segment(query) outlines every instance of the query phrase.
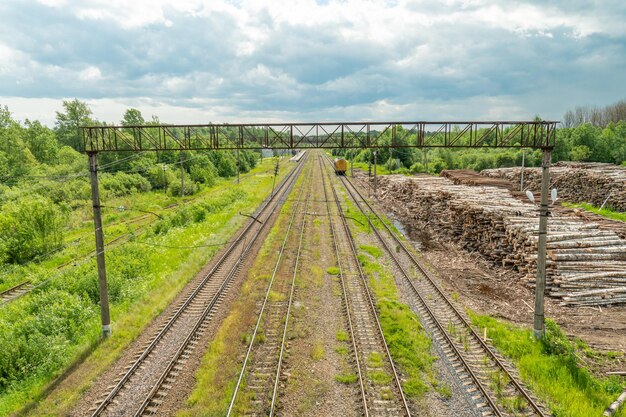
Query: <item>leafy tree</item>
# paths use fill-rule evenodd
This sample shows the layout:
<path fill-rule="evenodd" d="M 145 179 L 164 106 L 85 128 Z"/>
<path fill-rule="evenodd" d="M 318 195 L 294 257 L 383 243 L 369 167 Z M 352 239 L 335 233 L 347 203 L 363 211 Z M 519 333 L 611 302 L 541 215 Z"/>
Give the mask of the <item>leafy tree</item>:
<path fill-rule="evenodd" d="M 24 142 L 24 128 L 12 119 L 7 107 L 0 107 L 0 179 L 9 179 L 13 180 L 28 173 L 29 170 L 36 162 L 32 154 Z"/>
<path fill-rule="evenodd" d="M 49 164 L 54 164 L 56 161 L 59 148 L 56 136 L 52 130 L 44 126 L 38 121 L 31 122 L 30 120 L 26 119 L 26 125 L 25 138 L 28 148 L 33 155 L 39 162 Z"/>
<path fill-rule="evenodd" d="M 589 161 L 591 154 L 591 150 L 588 146 L 584 145 L 578 145 L 573 147 L 570 153 L 570 156 L 571 160 L 576 161 Z"/>
<path fill-rule="evenodd" d="M 75 99 L 69 101 L 64 100 L 63 103 L 64 112 L 56 112 L 56 125 L 55 129 L 59 140 L 62 144 L 70 146 L 76 150 L 81 150 L 82 146 L 82 136 L 80 130 L 80 126 L 93 124 L 93 121 L 90 117 L 93 113 L 86 103 Z"/>
<path fill-rule="evenodd" d="M 139 110 L 134 108 L 130 108 L 126 110 L 126 111 L 121 122 L 122 126 L 128 126 L 143 125 L 145 124 L 145 120 Z"/>
<path fill-rule="evenodd" d="M 0 257 L 9 262 L 16 263 L 23 263 L 63 246 L 63 228 L 68 219 L 67 210 L 63 210 L 56 205 L 48 198 L 39 196 L 29 196 L 6 204 L 0 214 Z"/>

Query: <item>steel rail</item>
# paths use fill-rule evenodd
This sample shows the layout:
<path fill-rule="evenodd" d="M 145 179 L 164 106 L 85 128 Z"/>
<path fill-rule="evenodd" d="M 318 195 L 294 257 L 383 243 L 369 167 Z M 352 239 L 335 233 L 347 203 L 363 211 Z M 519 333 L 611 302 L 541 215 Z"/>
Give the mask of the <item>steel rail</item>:
<path fill-rule="evenodd" d="M 260 227 L 251 240 L 244 248 L 238 260 L 233 266 L 205 309 L 194 327 L 183 342 L 168 364 L 166 368 L 162 373 L 159 379 L 141 405 L 139 409 L 134 415 L 134 417 L 141 416 L 146 411 L 155 395 L 163 384 L 191 341 L 195 336 L 205 320 L 222 295 L 224 290 L 227 286 L 232 278 L 237 272 L 249 250 L 266 226 L 267 222 L 262 222 Z M 271 216 L 275 209 L 267 216 Z M 296 169 L 301 170 L 301 165 Z M 293 179 L 297 178 L 297 174 Z M 278 193 L 273 196 L 280 195 Z"/>
<path fill-rule="evenodd" d="M 402 273 L 404 277 L 425 308 L 429 313 L 431 318 L 455 352 L 469 374 L 492 407 L 498 416 L 502 415 L 495 403 L 460 352 L 452 342 L 447 333 L 410 278 L 408 273 L 373 224 L 351 189 L 355 192 L 388 232 L 395 242 L 399 244 L 416 268 L 426 277 L 428 282 L 445 301 L 447 306 L 451 309 L 456 317 L 464 324 L 466 328 L 481 347 L 510 380 L 515 388 L 538 415 L 545 417 L 545 414 L 522 386 L 490 348 L 474 330 L 437 284 L 432 276 L 421 265 L 402 241 L 393 233 L 389 227 L 376 212 L 350 180 L 346 177 L 342 181 L 357 206 L 368 220 L 370 226 L 377 236 L 379 240 Z M 349 188 L 345 183 L 350 184 Z"/>
<path fill-rule="evenodd" d="M 338 197 L 335 189 L 331 181 L 331 186 L 342 224 L 350 245 L 359 273 L 360 278 L 366 293 L 370 308 L 376 323 L 376 327 L 381 338 L 384 349 L 392 369 L 393 377 L 401 398 L 403 407 L 406 412 L 407 416 L 411 417 L 411 413 L 403 391 L 401 383 L 393 360 L 386 341 L 371 292 L 367 283 L 367 279 L 358 259 L 358 252 L 356 248 L 353 236 L 350 230 Z"/>
<path fill-rule="evenodd" d="M 16 285 L 1 292 L 0 293 L 0 300 L 4 300 L 3 301 L 2 304 L 3 304 L 13 299 L 11 294 L 30 284 L 30 280 L 26 280 L 26 281 L 20 283 Z"/>
<path fill-rule="evenodd" d="M 137 236 L 145 232 L 146 228 L 158 220 L 158 217 L 143 224 L 141 224 L 134 230 L 116 237 L 105 243 L 104 246 L 113 249 L 127 243 L 133 236 Z M 73 258 L 55 267 L 56 270 L 61 271 L 65 270 L 70 265 L 75 266 L 77 261 L 88 259 L 96 256 L 96 250 L 93 250 L 88 253 Z M 0 306 L 4 305 L 28 294 L 34 290 L 41 287 L 41 282 L 39 284 L 28 289 L 16 297 L 3 299 L 9 291 L 17 288 L 10 288 L 0 293 Z M 111 227 L 124 224 L 128 225 L 136 223 L 151 217 L 151 214 L 143 214 L 131 218 L 125 221 L 123 220 L 104 225 L 104 227 Z M 185 204 L 207 196 L 201 195 L 182 201 L 172 203 L 160 210 L 165 211 L 170 210 L 177 207 L 181 204 Z M 88 236 L 93 236 L 93 232 L 80 234 L 69 243 L 76 242 Z M 227 183 L 219 186 L 211 190 L 211 192 L 222 190 L 232 185 L 230 179 Z M 240 177 L 244 179 L 254 174 L 248 173 Z M 25 282 L 17 286 L 23 285 L 29 282 Z"/>
<path fill-rule="evenodd" d="M 237 383 L 234 389 L 227 413 L 227 417 L 232 414 L 237 396 L 240 391 L 247 366 L 250 360 L 251 353 L 263 318 L 263 314 L 267 305 L 274 281 L 276 277 L 287 243 L 300 203 L 298 199 L 292 212 L 278 256 L 273 270 L 257 320 L 242 366 L 241 370 L 238 377 Z M 309 187 L 311 180 L 311 175 L 309 178 Z"/>
<path fill-rule="evenodd" d="M 229 272 L 224 280 L 202 313 L 200 318 L 195 325 L 174 355 L 146 398 L 142 403 L 139 409 L 134 415 L 134 417 L 142 416 L 148 408 L 152 400 L 170 374 L 176 364 L 198 332 L 206 318 L 210 313 L 219 300 L 222 295 L 224 290 L 238 271 L 250 249 L 256 241 L 260 234 L 264 229 L 267 222 L 262 222 L 260 227 L 251 240 L 244 248 L 238 260 Z"/>
<path fill-rule="evenodd" d="M 298 246 L 295 260 L 293 276 L 292 278 L 288 303 L 280 350 L 277 369 L 275 377 L 269 416 L 273 416 L 276 403 L 279 380 L 282 366 L 282 362 L 285 349 L 285 343 L 287 338 L 287 334 L 294 292 L 296 277 L 298 273 L 298 269 L 302 248 L 303 240 L 308 218 L 307 213 L 309 207 L 311 194 L 311 187 L 313 175 L 310 175 L 309 180 L 308 189 L 304 206 L 303 217 L 303 223 L 301 228 Z M 302 160 L 302 155 L 301 157 L 297 160 Z"/>
<path fill-rule="evenodd" d="M 323 186 L 325 200 L 332 239 L 339 270 L 339 275 L 341 282 L 343 298 L 344 298 L 346 306 L 346 312 L 349 331 L 356 363 L 359 385 L 364 412 L 364 417 L 369 417 L 369 411 L 367 403 L 367 398 L 360 361 L 361 361 L 357 346 L 356 344 L 354 328 L 350 311 L 350 302 L 347 296 L 347 291 L 344 278 L 342 261 L 339 252 L 335 228 L 331 217 L 332 215 L 326 185 L 326 176 L 322 164 L 322 160 L 319 155 L 318 158 Z"/>
<path fill-rule="evenodd" d="M 245 238 L 248 233 L 257 222 L 251 220 L 244 229 L 217 261 L 213 267 L 205 276 L 183 303 L 175 312 L 162 329 L 128 370 L 109 393 L 102 401 L 92 414 L 92 417 L 99 416 L 145 360 L 150 354 L 156 346 L 198 294 L 206 285 L 215 273 L 224 263 L 238 245 L 243 241 L 245 245 Z M 279 189 L 289 188 L 301 170 L 302 164 L 295 168 L 297 169 L 292 170 L 286 178 L 279 184 Z M 272 202 L 276 200 L 277 192 L 267 199 L 257 211 L 261 212 L 268 208 Z"/>

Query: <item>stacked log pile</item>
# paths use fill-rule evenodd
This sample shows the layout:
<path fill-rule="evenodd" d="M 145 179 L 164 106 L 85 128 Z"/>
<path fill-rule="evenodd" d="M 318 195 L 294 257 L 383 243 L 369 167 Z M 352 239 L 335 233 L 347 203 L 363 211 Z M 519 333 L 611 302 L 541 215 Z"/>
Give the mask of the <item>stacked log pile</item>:
<path fill-rule="evenodd" d="M 557 163 L 550 170 L 552 181 L 552 186 L 558 188 L 560 197 L 570 202 L 579 203 L 584 202 L 599 206 L 605 205 L 617 211 L 626 211 L 626 168 L 610 164 L 592 163 Z M 481 171 L 482 175 L 494 178 L 504 178 L 516 184 L 520 184 L 521 172 L 521 167 L 511 168 L 490 169 Z M 541 173 L 540 168 L 524 168 L 524 188 L 535 191 L 540 190 Z"/>
<path fill-rule="evenodd" d="M 509 190 L 493 187 L 457 185 L 446 178 L 387 176 L 379 179 L 379 196 L 403 220 L 413 222 L 431 230 L 440 238 L 460 244 L 471 252 L 477 252 L 494 262 L 521 272 L 529 285 L 534 285 L 536 274 L 536 258 L 538 238 L 538 212 L 536 206 L 513 197 Z M 577 218 L 555 215 L 549 219 L 546 293 L 561 299 L 564 305 L 608 305 L 626 302 L 626 241 L 612 231 L 602 230 L 594 223 L 586 223 Z"/>

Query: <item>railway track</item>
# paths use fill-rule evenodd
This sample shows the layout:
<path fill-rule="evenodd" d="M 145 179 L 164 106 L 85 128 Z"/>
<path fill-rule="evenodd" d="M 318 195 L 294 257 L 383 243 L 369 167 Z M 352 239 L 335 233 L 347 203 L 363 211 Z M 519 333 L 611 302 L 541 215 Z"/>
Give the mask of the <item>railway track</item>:
<path fill-rule="evenodd" d="M 514 367 L 509 364 L 484 341 L 472 327 L 465 316 L 444 293 L 429 272 L 425 269 L 406 245 L 390 228 L 376 212 L 358 189 L 346 176 L 340 179 L 348 194 L 357 207 L 365 216 L 380 245 L 387 253 L 400 273 L 403 285 L 408 288 L 414 299 L 419 313 L 457 372 L 464 388 L 471 397 L 480 413 L 485 416 L 545 416 L 550 415 L 537 402 L 522 383 Z M 372 222 L 371 217 L 377 219 L 376 225 Z M 386 232 L 384 236 L 377 226 Z"/>
<path fill-rule="evenodd" d="M 155 415 L 185 364 L 231 286 L 239 271 L 250 255 L 258 249 L 257 239 L 273 220 L 276 209 L 281 206 L 302 169 L 302 162 L 282 181 L 274 192 L 255 213 L 254 217 L 225 250 L 217 260 L 212 268 L 194 289 L 189 292 L 164 324 L 128 365 L 115 385 L 110 386 L 90 411 L 92 417 L 103 415 L 110 416 L 134 416 Z"/>
<path fill-rule="evenodd" d="M 290 315 L 296 287 L 295 281 L 299 271 L 300 256 L 307 223 L 307 211 L 309 207 L 313 175 L 308 175 L 305 200 L 295 200 L 284 237 L 258 316 L 243 362 L 228 410 L 227 416 L 235 415 L 258 416 L 275 415 L 278 404 L 278 392 L 283 366 Z M 297 238 L 293 232 L 299 228 L 297 247 L 290 263 L 286 252 L 292 245 L 290 239 Z M 300 211 L 300 204 L 304 206 Z M 238 398 L 243 401 L 237 403 Z"/>
<path fill-rule="evenodd" d="M 138 226 L 129 233 L 125 233 L 115 237 L 104 243 L 105 248 L 109 250 L 120 246 L 141 235 L 147 231 L 149 227 L 161 218 L 155 213 L 148 213 L 133 217 L 127 220 L 123 220 L 104 225 L 108 227 L 118 226 L 124 224 L 128 226 L 133 225 Z M 28 280 L 13 287 L 0 292 L 0 306 L 15 300 L 29 293 L 33 290 L 40 287 L 42 283 L 33 286 Z M 95 249 L 69 260 L 55 267 L 57 271 L 61 272 L 79 264 L 80 263 L 96 256 L 96 251 Z M 200 195 L 178 202 L 173 203 L 163 207 L 161 213 L 171 210 L 182 204 L 187 204 L 206 196 Z M 93 236 L 93 231 L 80 235 L 66 245 L 76 243 L 88 236 Z M 214 188 L 212 192 L 219 191 L 224 189 L 233 185 L 235 180 L 232 180 L 227 183 Z M 240 176 L 240 180 L 245 179 L 255 174 L 249 173 Z"/>
<path fill-rule="evenodd" d="M 373 298 L 369 290 L 366 277 L 358 260 L 356 246 L 339 201 L 338 195 L 332 183 L 332 179 L 328 178 L 329 185 L 332 191 L 332 200 L 336 203 L 333 209 L 327 190 L 326 179 L 329 170 L 324 169 L 321 158 L 318 158 L 320 173 L 322 179 L 333 244 L 338 265 L 349 335 L 352 345 L 359 388 L 359 394 L 364 416 L 410 416 L 411 412 L 403 392 L 399 376 L 389 350 L 379 321 Z"/>
<path fill-rule="evenodd" d="M 26 281 L 20 283 L 10 288 L 0 292 L 0 305 L 7 303 L 22 296 L 30 291 L 33 286 L 30 281 L 26 280 Z"/>

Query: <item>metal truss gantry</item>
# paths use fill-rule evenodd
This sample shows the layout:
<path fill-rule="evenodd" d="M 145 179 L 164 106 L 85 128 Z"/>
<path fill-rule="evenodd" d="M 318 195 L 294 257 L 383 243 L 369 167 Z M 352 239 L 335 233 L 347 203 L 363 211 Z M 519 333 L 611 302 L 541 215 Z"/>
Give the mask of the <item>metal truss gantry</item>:
<path fill-rule="evenodd" d="M 557 121 L 480 121 L 458 122 L 336 122 L 314 123 L 238 124 L 175 125 L 107 126 L 82 127 L 84 151 L 88 153 L 128 151 L 202 150 L 287 149 L 319 148 L 324 149 L 380 148 L 515 148 L 552 149 L 555 143 Z"/>

